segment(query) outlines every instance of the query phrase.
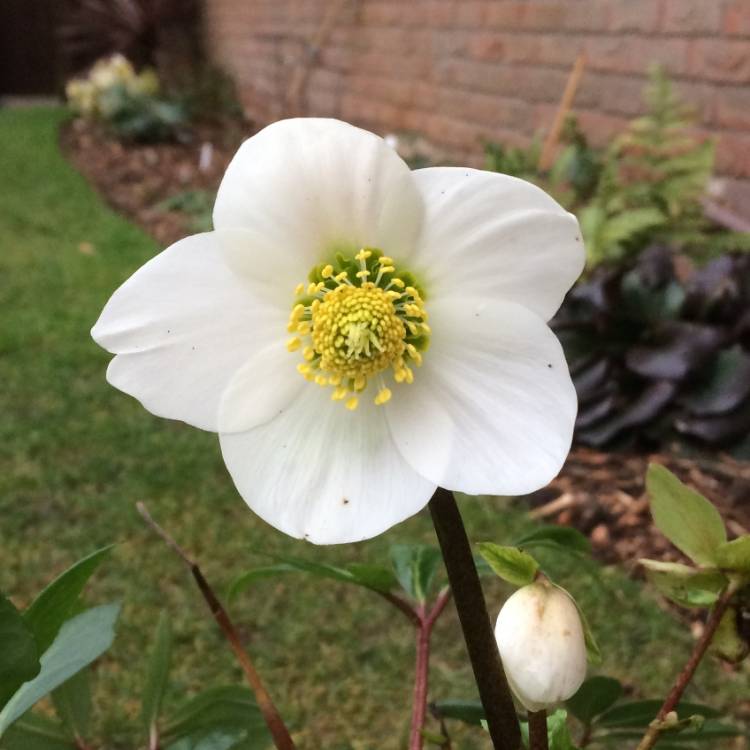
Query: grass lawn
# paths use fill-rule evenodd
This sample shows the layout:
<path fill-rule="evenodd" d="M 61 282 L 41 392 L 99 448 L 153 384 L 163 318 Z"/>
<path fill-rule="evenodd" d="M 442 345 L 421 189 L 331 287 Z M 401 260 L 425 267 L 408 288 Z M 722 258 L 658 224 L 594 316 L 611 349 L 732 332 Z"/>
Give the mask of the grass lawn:
<path fill-rule="evenodd" d="M 261 561 L 261 552 L 286 553 L 322 561 L 384 560 L 391 543 L 435 541 L 426 512 L 368 543 L 321 549 L 282 536 L 255 517 L 237 495 L 224 468 L 215 436 L 149 415 L 138 403 L 107 385 L 104 376 L 108 355 L 94 344 L 88 333 L 110 293 L 158 249 L 147 236 L 111 211 L 65 161 L 57 148 L 57 131 L 65 113 L 56 109 L 0 110 L 0 551 L 0 587 L 22 605 L 49 579 L 80 556 L 110 542 L 120 542 L 115 555 L 102 567 L 87 595 L 92 604 L 121 599 L 124 608 L 115 647 L 96 667 L 98 733 L 107 748 L 134 748 L 143 743 L 137 720 L 144 654 L 161 609 L 170 611 L 176 636 L 169 705 L 198 689 L 242 679 L 200 598 L 179 562 L 145 529 L 133 506 L 138 499 L 147 501 L 153 515 L 202 562 L 208 576 L 221 590 L 238 573 Z M 302 748 L 333 750 L 395 749 L 406 746 L 412 673 L 412 634 L 407 623 L 367 592 L 329 582 L 291 576 L 258 584 L 231 607 L 260 669 Z M 658 698 L 686 655 L 691 640 L 684 627 L 656 606 L 656 598 L 616 570 L 569 564 L 562 578 L 583 603 L 606 657 L 602 670 L 636 687 L 636 693 Z M 450 608 L 435 630 L 431 697 L 475 697 L 454 610 Z M 508 542 L 527 522 L 520 511 L 506 511 L 501 500 L 467 499 L 462 505 L 471 539 Z M 747 678 L 728 676 L 713 664 L 702 667 L 691 697 L 729 708 L 737 699 Z M 466 731 L 456 745 L 463 749 L 490 747 L 480 732 Z M 492 581 L 486 588 L 494 612 L 507 590 Z"/>

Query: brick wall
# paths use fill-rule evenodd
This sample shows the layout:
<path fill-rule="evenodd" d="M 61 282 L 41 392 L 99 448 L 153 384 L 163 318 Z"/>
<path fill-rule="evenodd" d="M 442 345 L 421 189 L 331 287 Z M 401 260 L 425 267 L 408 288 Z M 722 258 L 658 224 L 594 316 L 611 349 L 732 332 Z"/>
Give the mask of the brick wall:
<path fill-rule="evenodd" d="M 700 130 L 719 136 L 718 171 L 731 178 L 750 181 L 750 0 L 204 0 L 206 38 L 212 57 L 236 78 L 248 115 L 262 124 L 292 113 L 340 117 L 378 132 L 417 131 L 449 158 L 477 163 L 480 137 L 520 144 L 550 123 L 575 57 L 583 49 L 589 61 L 573 107 L 593 141 L 602 143 L 640 109 L 647 64 L 660 61 L 670 73 L 682 94 L 699 110 Z M 341 6 L 330 34 L 315 56 L 310 47 L 327 12 Z M 303 84 L 301 97 L 289 96 L 295 82 Z"/>

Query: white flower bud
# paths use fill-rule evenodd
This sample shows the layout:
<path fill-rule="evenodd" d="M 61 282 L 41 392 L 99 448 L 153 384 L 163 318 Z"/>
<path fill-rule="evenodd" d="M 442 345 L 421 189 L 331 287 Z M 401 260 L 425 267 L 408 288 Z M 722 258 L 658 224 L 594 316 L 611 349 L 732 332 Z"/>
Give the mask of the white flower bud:
<path fill-rule="evenodd" d="M 537 711 L 551 707 L 575 694 L 585 678 L 587 659 L 583 628 L 576 605 L 564 591 L 546 582 L 536 582 L 520 589 L 507 600 L 498 617 L 495 634 L 503 664 L 511 689 L 527 710 Z"/>

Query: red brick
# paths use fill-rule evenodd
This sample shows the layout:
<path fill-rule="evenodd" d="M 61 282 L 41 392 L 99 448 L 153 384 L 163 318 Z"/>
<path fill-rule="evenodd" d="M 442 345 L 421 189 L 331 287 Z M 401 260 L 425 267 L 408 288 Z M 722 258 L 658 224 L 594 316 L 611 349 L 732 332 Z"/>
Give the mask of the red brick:
<path fill-rule="evenodd" d="M 690 72 L 697 77 L 721 82 L 750 83 L 750 43 L 739 40 L 709 39 L 701 39 L 692 41 Z"/>
<path fill-rule="evenodd" d="M 687 40 L 674 38 L 664 39 L 635 36 L 622 36 L 618 37 L 592 37 L 586 41 L 584 48 L 588 56 L 588 69 L 619 73 L 644 74 L 650 65 L 661 64 L 671 75 L 683 75 L 689 71 L 689 44 Z"/>
<path fill-rule="evenodd" d="M 716 91 L 716 121 L 720 127 L 741 130 L 750 131 L 750 90 L 745 87 L 727 87 L 721 89 L 720 94 Z"/>
<path fill-rule="evenodd" d="M 664 14 L 662 24 L 663 31 L 673 34 L 685 34 L 714 33 L 720 31 L 721 21 L 721 4 L 715 0 L 667 0 L 664 4 Z"/>
<path fill-rule="evenodd" d="M 483 0 L 459 0 L 456 10 L 455 21 L 457 27 L 480 28 L 485 23 L 487 12 L 487 3 Z"/>
<path fill-rule="evenodd" d="M 576 31 L 584 31 L 588 32 L 601 31 L 608 32 L 611 28 L 611 10 L 608 4 L 602 0 L 596 0 L 592 2 L 569 2 L 566 7 L 566 11 L 564 19 L 564 25 L 566 29 Z"/>
<path fill-rule="evenodd" d="M 308 63 L 307 46 L 329 7 L 328 0 L 205 0 L 205 33 L 211 56 L 234 76 L 248 114 L 261 123 L 285 114 L 287 85 L 299 64 L 311 66 L 303 97 L 305 113 L 343 117 L 381 132 L 412 129 L 445 149 L 446 159 L 482 163 L 479 136 L 516 144 L 526 143 L 536 129 L 550 126 L 573 63 L 582 49 L 589 61 L 573 105 L 592 141 L 602 144 L 642 111 L 642 92 L 649 62 L 662 62 L 674 77 L 678 92 L 699 111 L 702 129 L 722 136 L 718 168 L 739 178 L 750 176 L 750 0 L 364 0 L 346 5 L 313 64 Z"/>
<path fill-rule="evenodd" d="M 582 111 L 577 110 L 576 114 L 580 124 L 594 145 L 604 146 L 624 130 L 627 125 L 628 120 L 625 118 L 608 115 L 599 112 L 586 110 Z"/>
<path fill-rule="evenodd" d="M 718 137 L 717 154 L 717 168 L 722 173 L 737 177 L 750 178 L 750 134 L 722 133 Z"/>
<path fill-rule="evenodd" d="M 581 86 L 576 98 L 576 106 L 588 108 L 596 108 L 611 114 L 634 117 L 643 111 L 643 99 L 642 94 L 645 82 L 642 78 L 615 76 L 590 72 L 584 75 Z"/>
<path fill-rule="evenodd" d="M 728 4 L 725 9 L 722 27 L 725 34 L 743 36 L 750 36 L 750 4 L 745 0 L 738 0 Z"/>
<path fill-rule="evenodd" d="M 662 9 L 661 0 L 609 0 L 610 15 L 609 20 L 609 30 L 613 32 L 641 32 L 652 33 L 657 31 L 660 25 Z M 715 2 L 715 0 L 707 0 L 707 2 Z"/>
<path fill-rule="evenodd" d="M 451 89 L 445 89 L 440 92 L 438 103 L 440 111 L 451 117 L 461 118 L 472 124 L 510 129 L 524 129 L 531 122 L 533 115 L 531 107 L 521 99 L 513 99 L 474 92 L 469 93 L 461 90 Z"/>
<path fill-rule="evenodd" d="M 515 0 L 507 0 L 500 2 L 488 2 L 486 21 L 488 25 L 505 29 L 548 30 L 559 30 L 564 27 L 567 14 L 568 4 L 571 0 L 553 0 L 531 2 Z"/>
<path fill-rule="evenodd" d="M 525 34 L 520 35 L 502 32 L 486 32 L 479 31 L 472 33 L 468 41 L 469 56 L 478 60 L 535 63 L 543 60 L 541 52 L 544 36 Z"/>

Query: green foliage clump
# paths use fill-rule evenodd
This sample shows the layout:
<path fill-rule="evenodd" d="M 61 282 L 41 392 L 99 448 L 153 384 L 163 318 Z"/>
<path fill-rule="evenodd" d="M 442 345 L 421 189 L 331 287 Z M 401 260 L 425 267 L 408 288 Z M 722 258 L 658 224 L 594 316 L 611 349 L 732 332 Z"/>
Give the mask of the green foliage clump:
<path fill-rule="evenodd" d="M 646 115 L 634 119 L 603 153 L 592 149 L 573 119 L 569 120 L 562 137 L 565 147 L 547 174 L 538 170 L 539 145 L 536 141 L 526 149 L 507 149 L 497 144 L 486 145 L 486 168 L 520 177 L 539 184 L 567 208 L 578 215 L 584 236 L 589 268 L 631 259 L 653 241 L 665 242 L 682 248 L 691 258 L 703 261 L 728 251 L 750 249 L 750 235 L 722 231 L 705 218 L 702 203 L 714 168 L 715 146 L 713 140 L 697 138 L 692 132 L 693 119 L 689 110 L 680 100 L 662 69 L 653 67 L 645 94 Z"/>
<path fill-rule="evenodd" d="M 714 167 L 715 145 L 712 140 L 702 140 L 691 134 L 692 116 L 672 88 L 671 82 L 659 67 L 652 69 L 645 95 L 647 113 L 631 122 L 627 130 L 614 140 L 604 157 L 604 165 L 597 190 L 590 204 L 581 209 L 580 218 L 591 266 L 606 261 L 617 261 L 639 251 L 645 242 L 656 239 L 685 246 L 705 244 L 712 227 L 704 216 L 701 203 Z"/>
<path fill-rule="evenodd" d="M 137 73 L 130 62 L 120 54 L 96 62 L 87 77 L 69 81 L 66 87 L 66 94 L 71 108 L 82 117 L 100 122 L 116 137 L 122 141 L 155 142 L 173 139 L 186 124 L 187 116 L 186 108 L 180 103 L 167 98 L 160 93 L 160 85 L 156 72 L 148 68 Z"/>
<path fill-rule="evenodd" d="M 203 189 L 193 189 L 179 192 L 160 202 L 156 207 L 158 211 L 176 211 L 185 215 L 189 218 L 189 231 L 196 233 L 211 231 L 213 227 L 212 215 L 217 192 Z"/>

